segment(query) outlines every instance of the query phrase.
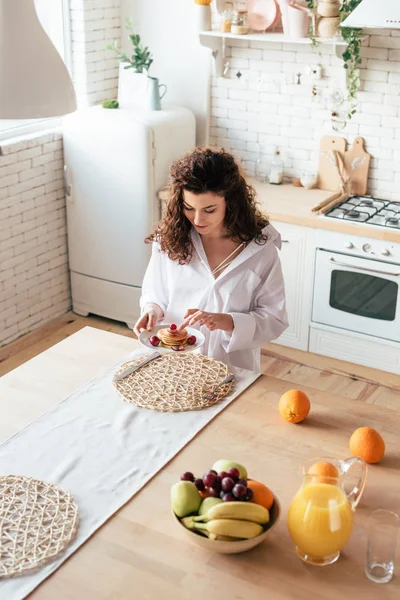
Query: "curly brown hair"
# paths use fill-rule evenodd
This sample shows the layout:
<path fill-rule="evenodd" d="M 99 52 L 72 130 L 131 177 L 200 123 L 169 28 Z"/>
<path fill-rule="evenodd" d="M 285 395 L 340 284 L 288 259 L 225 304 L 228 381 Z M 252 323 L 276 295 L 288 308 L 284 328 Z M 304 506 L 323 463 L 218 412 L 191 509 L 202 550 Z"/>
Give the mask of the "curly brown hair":
<path fill-rule="evenodd" d="M 192 256 L 193 248 L 190 232 L 193 227 L 184 214 L 183 201 L 183 191 L 186 190 L 196 194 L 211 192 L 226 199 L 226 211 L 224 219 L 224 225 L 232 240 L 239 243 L 254 241 L 259 244 L 265 244 L 267 236 L 262 230 L 269 223 L 267 218 L 259 211 L 256 205 L 254 188 L 246 183 L 233 156 L 223 149 L 215 150 L 208 148 L 196 148 L 172 164 L 170 170 L 171 180 L 171 187 L 170 196 L 165 216 L 153 233 L 145 239 L 146 244 L 155 241 L 160 242 L 161 250 L 167 253 L 169 258 L 181 264 L 189 263 Z"/>

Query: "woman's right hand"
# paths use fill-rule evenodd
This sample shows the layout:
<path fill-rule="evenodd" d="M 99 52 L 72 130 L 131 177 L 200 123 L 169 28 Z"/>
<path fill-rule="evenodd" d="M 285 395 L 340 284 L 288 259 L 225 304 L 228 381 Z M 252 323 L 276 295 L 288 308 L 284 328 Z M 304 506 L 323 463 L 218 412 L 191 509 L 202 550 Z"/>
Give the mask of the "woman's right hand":
<path fill-rule="evenodd" d="M 137 337 L 139 337 L 140 333 L 145 330 L 151 332 L 158 321 L 162 319 L 163 315 L 163 311 L 161 309 L 158 305 L 154 305 L 147 307 L 147 309 L 140 318 L 139 318 L 134 327 L 133 330 Z"/>

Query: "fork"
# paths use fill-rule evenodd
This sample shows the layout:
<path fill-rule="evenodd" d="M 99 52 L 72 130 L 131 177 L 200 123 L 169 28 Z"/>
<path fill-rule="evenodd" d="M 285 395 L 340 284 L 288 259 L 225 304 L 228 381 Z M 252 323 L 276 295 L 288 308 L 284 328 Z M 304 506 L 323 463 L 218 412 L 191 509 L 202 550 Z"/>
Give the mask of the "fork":
<path fill-rule="evenodd" d="M 211 391 L 206 393 L 203 397 L 208 400 L 213 400 L 216 396 L 216 390 L 220 387 L 234 380 L 234 375 L 228 375 L 224 380 L 214 387 Z"/>

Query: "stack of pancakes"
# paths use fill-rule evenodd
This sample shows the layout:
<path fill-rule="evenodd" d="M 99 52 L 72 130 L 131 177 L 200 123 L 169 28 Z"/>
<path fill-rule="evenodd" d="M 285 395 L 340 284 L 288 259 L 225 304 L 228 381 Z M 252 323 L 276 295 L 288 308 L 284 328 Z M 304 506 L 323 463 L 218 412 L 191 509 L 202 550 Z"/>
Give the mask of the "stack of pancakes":
<path fill-rule="evenodd" d="M 157 334 L 163 345 L 167 347 L 180 346 L 188 345 L 187 344 L 188 333 L 186 329 L 183 329 L 181 332 L 176 330 L 172 332 L 170 328 L 165 328 L 159 330 Z"/>

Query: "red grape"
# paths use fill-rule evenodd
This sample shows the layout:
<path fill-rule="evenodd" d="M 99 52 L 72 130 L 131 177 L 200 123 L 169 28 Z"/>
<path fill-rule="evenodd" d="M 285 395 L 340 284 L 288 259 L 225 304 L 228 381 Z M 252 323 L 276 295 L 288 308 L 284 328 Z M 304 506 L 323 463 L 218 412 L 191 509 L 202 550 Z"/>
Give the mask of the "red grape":
<path fill-rule="evenodd" d="M 236 500 L 235 496 L 231 493 L 225 493 L 222 497 L 223 502 L 236 501 Z"/>
<path fill-rule="evenodd" d="M 221 480 L 225 478 L 225 477 L 229 477 L 229 474 L 225 471 L 223 471 L 218 474 L 218 475 L 221 479 Z"/>
<path fill-rule="evenodd" d="M 239 476 L 240 474 L 238 469 L 234 467 L 232 467 L 227 470 L 228 475 L 234 479 L 235 481 L 239 479 Z"/>
<path fill-rule="evenodd" d="M 196 478 L 194 481 L 194 482 L 196 486 L 199 491 L 204 491 L 205 487 L 205 485 L 202 479 L 200 478 Z"/>
<path fill-rule="evenodd" d="M 239 484 L 241 484 L 245 487 L 247 487 L 247 480 L 245 479 L 240 479 L 236 482 Z"/>
<path fill-rule="evenodd" d="M 217 475 L 217 471 L 213 469 L 212 469 L 207 472 L 212 473 L 216 475 Z"/>
<path fill-rule="evenodd" d="M 195 478 L 193 474 L 194 473 L 189 472 L 185 472 L 181 475 L 180 479 L 184 481 L 189 481 L 194 482 Z"/>
<path fill-rule="evenodd" d="M 210 471 L 203 476 L 203 480 L 204 484 L 208 487 L 212 487 L 217 481 L 217 475 L 214 473 Z"/>
<path fill-rule="evenodd" d="M 150 344 L 154 346 L 158 346 L 160 342 L 160 340 L 157 336 L 153 335 L 155 336 L 151 336 L 149 339 Z"/>
<path fill-rule="evenodd" d="M 220 489 L 218 488 L 210 487 L 209 486 L 208 491 L 211 497 L 217 497 L 217 499 L 220 495 Z"/>
<path fill-rule="evenodd" d="M 222 490 L 224 490 L 226 492 L 231 492 L 235 485 L 235 483 L 232 478 L 228 477 L 226 477 L 222 480 L 221 484 Z"/>
<path fill-rule="evenodd" d="M 254 495 L 253 490 L 251 488 L 247 488 L 246 496 L 246 500 L 251 501 Z"/>
<path fill-rule="evenodd" d="M 240 499 L 241 500 L 245 498 L 247 493 L 247 488 L 241 484 L 236 484 L 233 489 L 232 492 L 236 498 Z"/>

